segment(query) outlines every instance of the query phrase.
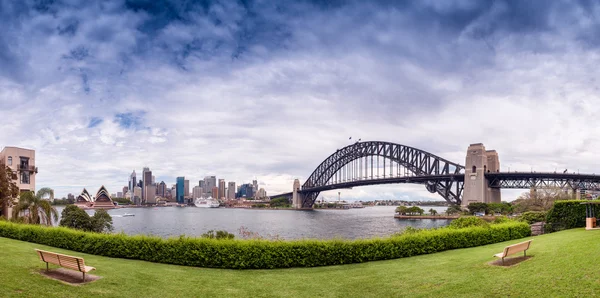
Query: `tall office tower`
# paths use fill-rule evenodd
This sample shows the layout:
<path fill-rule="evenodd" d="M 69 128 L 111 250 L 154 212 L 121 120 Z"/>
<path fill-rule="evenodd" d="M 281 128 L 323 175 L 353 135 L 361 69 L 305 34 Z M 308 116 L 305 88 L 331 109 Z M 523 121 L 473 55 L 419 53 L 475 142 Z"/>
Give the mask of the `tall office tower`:
<path fill-rule="evenodd" d="M 116 195 L 117 198 L 123 198 L 123 192 L 117 192 Z"/>
<path fill-rule="evenodd" d="M 67 197 L 67 198 L 69 201 L 73 201 L 74 203 L 75 197 L 73 194 L 69 193 Z"/>
<path fill-rule="evenodd" d="M 227 193 L 227 198 L 231 200 L 236 198 L 236 189 L 235 182 L 228 182 Z"/>
<path fill-rule="evenodd" d="M 126 186 L 124 188 L 123 186 L 122 193 L 124 197 L 127 192 L 128 192 L 129 188 L 130 187 Z"/>
<path fill-rule="evenodd" d="M 149 204 L 155 204 L 157 203 L 156 198 L 155 191 L 156 193 L 156 186 L 155 184 L 151 184 L 146 187 L 147 193 L 146 203 Z"/>
<path fill-rule="evenodd" d="M 258 191 L 258 184 L 257 180 L 253 180 L 252 182 L 253 188 L 253 196 L 255 196 L 257 191 Z"/>
<path fill-rule="evenodd" d="M 213 187 L 211 191 L 211 196 L 216 199 L 217 199 L 218 193 L 218 187 Z"/>
<path fill-rule="evenodd" d="M 177 180 L 176 187 L 176 202 L 180 204 L 183 204 L 185 199 L 184 195 L 184 191 L 185 177 L 177 177 L 176 182 Z"/>
<path fill-rule="evenodd" d="M 138 186 L 134 187 L 134 188 L 132 201 L 137 205 L 141 205 L 142 188 Z"/>
<path fill-rule="evenodd" d="M 146 167 L 142 172 L 142 203 L 145 203 L 148 199 L 148 189 L 147 191 L 148 186 L 152 185 L 152 171 L 150 171 L 150 169 Z"/>
<path fill-rule="evenodd" d="M 218 182 L 219 182 L 218 187 L 218 199 L 222 199 L 225 198 L 226 194 L 225 193 L 225 186 L 226 188 L 225 180 L 223 179 L 219 179 Z"/>
<path fill-rule="evenodd" d="M 203 189 L 199 186 L 194 186 L 193 189 L 192 193 L 192 197 L 193 199 L 197 199 L 203 197 Z"/>
<path fill-rule="evenodd" d="M 155 181 L 155 177 L 153 174 L 152 179 L 152 184 L 153 184 L 157 183 Z"/>
<path fill-rule="evenodd" d="M 199 186 L 202 190 L 201 198 L 202 197 L 206 197 L 206 193 L 207 193 L 205 186 L 204 180 L 199 180 Z"/>
<path fill-rule="evenodd" d="M 189 180 L 185 180 L 184 183 L 184 197 L 187 199 L 189 199 L 190 195 L 190 189 Z"/>
<path fill-rule="evenodd" d="M 129 191 L 130 189 L 133 193 L 135 187 L 137 186 L 137 179 L 135 171 L 135 169 L 130 176 L 128 185 Z"/>
<path fill-rule="evenodd" d="M 218 195 L 216 193 L 214 194 L 212 193 L 212 189 L 217 186 L 216 182 L 217 184 L 216 177 L 214 176 L 206 176 L 204 179 L 204 191 L 206 192 L 207 196 L 210 196 L 214 198 Z"/>
<path fill-rule="evenodd" d="M 162 197 L 165 198 L 166 198 L 166 193 L 167 187 L 165 182 L 163 181 L 161 181 L 157 188 L 157 194 Z"/>

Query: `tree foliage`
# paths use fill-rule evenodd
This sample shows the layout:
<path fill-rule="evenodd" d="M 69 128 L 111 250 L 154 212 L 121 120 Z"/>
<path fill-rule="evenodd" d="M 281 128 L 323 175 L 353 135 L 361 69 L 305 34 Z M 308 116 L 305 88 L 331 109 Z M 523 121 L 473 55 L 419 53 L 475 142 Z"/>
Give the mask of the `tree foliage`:
<path fill-rule="evenodd" d="M 15 198 L 19 195 L 19 190 L 15 182 L 17 178 L 16 174 L 7 166 L 0 166 L 0 214 L 1 216 L 4 212 L 3 208 L 6 206 L 12 206 L 13 200 Z"/>
<path fill-rule="evenodd" d="M 202 234 L 201 236 L 202 238 L 219 239 L 234 239 L 235 235 L 226 231 L 222 230 L 214 231 L 215 230 L 210 230 L 207 232 Z"/>
<path fill-rule="evenodd" d="M 25 192 L 21 193 L 18 201 L 13 210 L 13 218 L 17 221 L 21 221 L 25 223 L 33 224 L 52 225 L 52 220 L 57 221 L 58 219 L 58 213 L 51 203 L 54 197 L 53 190 L 49 188 L 42 188 L 34 196 L 34 192 Z M 49 195 L 49 201 L 43 198 Z"/>
<path fill-rule="evenodd" d="M 575 198 L 571 191 L 566 191 L 559 188 L 551 188 L 547 189 L 539 189 L 535 191 L 523 192 L 516 200 L 512 202 L 514 213 L 520 213 L 530 211 L 547 211 L 551 209 L 556 201 L 567 200 L 573 200 Z"/>
<path fill-rule="evenodd" d="M 430 209 L 428 210 L 430 211 L 428 211 L 430 215 L 434 216 L 437 215 L 438 212 L 434 209 L 432 208 Z"/>
<path fill-rule="evenodd" d="M 61 220 L 59 225 L 62 226 L 90 232 L 108 232 L 113 229 L 111 216 L 103 209 L 96 210 L 95 214 L 91 217 L 82 209 L 74 205 L 67 205 L 61 214 Z"/>
<path fill-rule="evenodd" d="M 291 207 L 291 205 L 289 201 L 286 197 L 278 197 L 280 198 L 275 198 L 271 200 L 269 205 L 272 207 L 281 207 L 286 208 Z"/>

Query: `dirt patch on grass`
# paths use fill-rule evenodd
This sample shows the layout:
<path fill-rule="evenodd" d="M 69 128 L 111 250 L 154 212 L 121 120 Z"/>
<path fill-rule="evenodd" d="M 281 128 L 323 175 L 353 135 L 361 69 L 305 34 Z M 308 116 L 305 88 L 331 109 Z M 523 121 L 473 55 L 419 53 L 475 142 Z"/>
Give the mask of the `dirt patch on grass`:
<path fill-rule="evenodd" d="M 47 271 L 43 269 L 39 271 L 40 274 L 49 278 L 57 280 L 70 285 L 77 285 L 86 284 L 92 282 L 101 278 L 102 277 L 86 273 L 85 282 L 83 280 L 83 275 L 81 272 L 70 270 L 63 268 L 59 268 L 57 269 L 52 269 Z"/>
<path fill-rule="evenodd" d="M 498 259 L 488 263 L 489 265 L 505 267 L 508 267 L 516 265 L 533 257 L 531 256 L 521 256 L 519 257 L 505 258 L 503 263 L 502 259 Z"/>

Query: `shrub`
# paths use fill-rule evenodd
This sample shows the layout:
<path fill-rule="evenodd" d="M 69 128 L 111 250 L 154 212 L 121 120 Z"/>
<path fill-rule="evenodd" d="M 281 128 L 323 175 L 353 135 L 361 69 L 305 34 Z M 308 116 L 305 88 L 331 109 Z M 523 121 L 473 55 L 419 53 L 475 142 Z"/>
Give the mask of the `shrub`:
<path fill-rule="evenodd" d="M 586 209 L 586 205 L 580 204 L 587 201 L 580 200 L 565 200 L 563 201 L 556 201 L 553 206 L 548 212 L 546 216 L 546 222 L 545 231 L 550 232 L 579 227 L 585 227 Z M 595 214 L 599 214 L 600 209 L 600 205 L 592 205 L 595 210 Z"/>
<path fill-rule="evenodd" d="M 495 224 L 505 223 L 510 222 L 514 222 L 514 220 L 509 218 L 505 216 L 499 216 L 495 218 L 492 223 Z"/>
<path fill-rule="evenodd" d="M 526 223 L 518 222 L 493 225 L 487 227 L 473 227 L 461 229 L 446 228 L 422 231 L 393 237 L 347 241 L 343 240 L 307 240 L 285 241 L 250 240 L 221 240 L 202 238 L 175 238 L 165 239 L 149 236 L 131 236 L 116 234 L 89 233 L 61 227 L 48 227 L 0 222 L 0 236 L 86 253 L 105 256 L 181 265 L 203 267 L 241 269 L 256 269 L 323 266 L 365 262 L 370 261 L 400 258 L 454 249 L 478 246 L 526 237 L 530 235 L 530 228 Z"/>
<path fill-rule="evenodd" d="M 530 212 L 525 212 L 521 214 L 522 215 L 518 217 L 518 220 L 531 224 L 537 222 L 543 222 L 546 220 L 547 212 L 541 211 L 528 211 Z"/>
<path fill-rule="evenodd" d="M 462 217 L 452 220 L 449 226 L 451 228 L 459 229 L 463 228 L 472 227 L 488 227 L 489 223 L 482 219 L 482 218 L 470 216 L 464 216 L 466 217 Z"/>

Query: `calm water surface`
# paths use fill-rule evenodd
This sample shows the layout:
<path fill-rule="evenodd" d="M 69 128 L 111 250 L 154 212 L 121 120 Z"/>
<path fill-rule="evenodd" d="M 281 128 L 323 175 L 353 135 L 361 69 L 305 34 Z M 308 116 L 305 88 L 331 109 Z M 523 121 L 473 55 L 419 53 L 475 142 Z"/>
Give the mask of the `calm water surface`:
<path fill-rule="evenodd" d="M 113 217 L 114 232 L 123 232 L 130 235 L 142 234 L 166 237 L 183 235 L 198 236 L 210 230 L 225 230 L 239 237 L 239 231 L 241 227 L 265 237 L 277 237 L 285 239 L 315 238 L 319 239 L 342 238 L 348 239 L 367 238 L 378 236 L 387 236 L 402 230 L 408 226 L 419 228 L 430 228 L 448 225 L 449 220 L 401 220 L 393 218 L 395 206 L 383 206 L 379 207 L 368 207 L 360 209 L 299 211 L 285 210 L 251 210 L 232 208 L 203 208 L 187 207 L 183 208 L 173 207 L 149 208 L 124 208 L 107 211 Z M 445 211 L 447 207 L 437 207 L 421 206 L 425 210 L 434 209 L 441 213 Z M 136 214 L 130 217 L 121 217 L 124 213 Z M 64 207 L 56 208 L 60 213 Z M 93 210 L 88 210 L 88 214 L 93 214 Z"/>

